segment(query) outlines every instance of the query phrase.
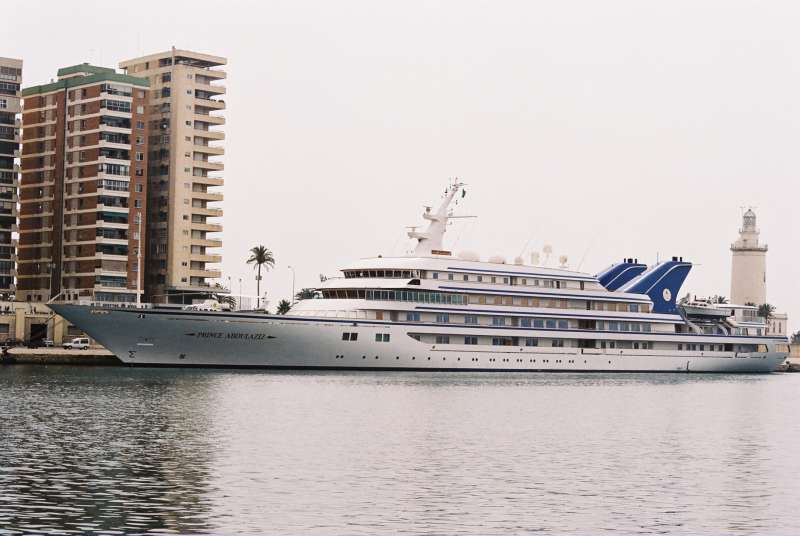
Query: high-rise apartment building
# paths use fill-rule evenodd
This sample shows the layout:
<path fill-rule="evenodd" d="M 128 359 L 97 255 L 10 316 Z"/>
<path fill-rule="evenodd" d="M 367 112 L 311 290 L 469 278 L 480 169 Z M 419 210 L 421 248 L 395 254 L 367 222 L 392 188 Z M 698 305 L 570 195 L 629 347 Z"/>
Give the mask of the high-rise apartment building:
<path fill-rule="evenodd" d="M 143 235 L 147 207 L 148 131 L 148 80 L 117 73 L 114 69 L 83 64 L 59 69 L 57 81 L 23 89 L 22 139 L 17 300 L 43 301 L 56 296 L 69 300 L 82 299 L 110 302 L 133 302 L 141 295 L 146 248 Z"/>
<path fill-rule="evenodd" d="M 223 210 L 217 206 L 223 197 L 219 190 L 223 183 L 221 173 L 224 168 L 219 159 L 225 152 L 220 143 L 225 134 L 218 128 L 226 122 L 220 114 L 226 103 L 219 98 L 226 92 L 221 82 L 227 74 L 219 68 L 227 63 L 225 58 L 173 48 L 169 51 L 124 61 L 118 65 L 130 75 L 147 78 L 150 83 L 150 112 L 151 130 L 150 147 L 149 206 L 148 299 L 153 302 L 189 303 L 194 299 L 203 298 L 213 279 L 221 277 L 219 269 L 213 266 L 222 261 L 218 249 L 223 245 L 217 234 L 223 230 L 219 220 Z"/>
<path fill-rule="evenodd" d="M 19 157 L 20 123 L 19 114 L 21 110 L 20 88 L 22 77 L 22 60 L 0 57 L 0 297 L 7 299 L 14 293 L 16 249 L 12 233 L 17 231 L 17 205 L 18 167 L 15 159 Z"/>

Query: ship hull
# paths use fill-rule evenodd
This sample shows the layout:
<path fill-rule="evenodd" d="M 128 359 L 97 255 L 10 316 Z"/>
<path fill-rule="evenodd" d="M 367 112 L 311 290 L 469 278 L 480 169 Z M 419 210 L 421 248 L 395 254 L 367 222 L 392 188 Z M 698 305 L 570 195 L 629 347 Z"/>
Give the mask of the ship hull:
<path fill-rule="evenodd" d="M 299 369 L 467 371 L 562 372 L 696 372 L 719 373 L 766 373 L 774 371 L 785 359 L 785 353 L 771 351 L 742 354 L 719 352 L 670 352 L 655 350 L 604 350 L 600 349 L 448 345 L 431 345 L 415 340 L 408 333 L 425 328 L 399 323 L 238 313 L 192 312 L 162 309 L 111 308 L 64 304 L 50 306 L 54 311 L 68 320 L 115 354 L 123 363 L 135 366 L 203 367 Z M 357 340 L 344 340 L 345 334 L 358 333 Z"/>

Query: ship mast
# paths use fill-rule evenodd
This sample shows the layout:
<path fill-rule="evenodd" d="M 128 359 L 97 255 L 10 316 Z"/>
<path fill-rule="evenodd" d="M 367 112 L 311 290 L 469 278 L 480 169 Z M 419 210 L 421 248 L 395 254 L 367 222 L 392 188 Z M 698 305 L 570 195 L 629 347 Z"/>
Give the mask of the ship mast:
<path fill-rule="evenodd" d="M 424 231 L 418 231 L 413 226 L 407 235 L 418 241 L 414 251 L 414 256 L 428 256 L 434 254 L 443 254 L 443 239 L 449 219 L 462 218 L 473 216 L 454 216 L 449 208 L 456 196 L 460 191 L 462 198 L 465 194 L 464 183 L 455 179 L 445 192 L 444 198 L 436 211 L 432 212 L 432 207 L 428 206 L 422 216 L 429 221 L 428 228 Z"/>

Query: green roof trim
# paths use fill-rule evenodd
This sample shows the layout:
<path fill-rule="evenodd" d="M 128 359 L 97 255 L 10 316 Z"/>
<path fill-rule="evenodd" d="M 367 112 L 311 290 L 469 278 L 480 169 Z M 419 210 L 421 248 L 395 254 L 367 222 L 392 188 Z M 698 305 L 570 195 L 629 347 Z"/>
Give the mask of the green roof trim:
<path fill-rule="evenodd" d="M 94 74 L 105 73 L 114 73 L 115 69 L 106 67 L 102 67 L 91 65 L 86 63 L 76 65 L 62 68 L 57 71 L 57 75 L 58 77 L 80 73 L 90 73 Z"/>
<path fill-rule="evenodd" d="M 22 89 L 21 96 L 25 97 L 38 94 L 42 94 L 68 88 L 92 84 L 105 81 L 125 83 L 147 88 L 149 88 L 149 79 L 120 74 L 112 71 L 99 73 L 87 76 L 70 78 L 42 85 L 29 87 Z"/>

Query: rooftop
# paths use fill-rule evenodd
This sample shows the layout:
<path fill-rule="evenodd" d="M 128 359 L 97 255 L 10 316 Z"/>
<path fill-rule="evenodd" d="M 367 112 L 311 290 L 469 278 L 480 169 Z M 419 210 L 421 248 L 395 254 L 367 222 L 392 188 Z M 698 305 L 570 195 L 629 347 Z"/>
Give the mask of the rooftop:
<path fill-rule="evenodd" d="M 203 53 L 180 49 L 173 48 L 169 50 L 123 61 L 119 63 L 119 68 L 128 70 L 131 66 L 145 62 L 155 62 L 166 58 L 175 57 L 177 63 L 187 63 L 196 65 L 199 67 L 213 67 L 227 65 L 227 59 L 223 57 Z"/>

